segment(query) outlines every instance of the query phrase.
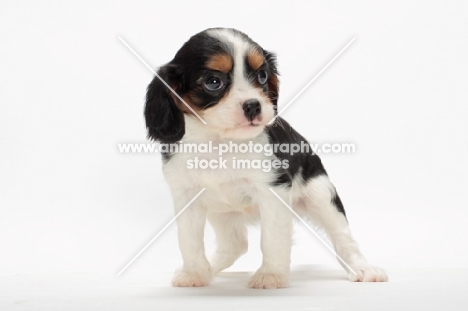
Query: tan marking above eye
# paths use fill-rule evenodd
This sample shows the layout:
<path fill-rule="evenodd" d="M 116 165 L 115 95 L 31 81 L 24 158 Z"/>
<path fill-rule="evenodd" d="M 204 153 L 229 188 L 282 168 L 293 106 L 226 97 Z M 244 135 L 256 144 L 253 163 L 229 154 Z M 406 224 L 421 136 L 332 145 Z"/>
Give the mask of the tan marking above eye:
<path fill-rule="evenodd" d="M 223 73 L 227 73 L 230 72 L 233 66 L 233 61 L 231 56 L 227 54 L 216 54 L 207 61 L 206 66 L 210 69 L 223 72 Z"/>
<path fill-rule="evenodd" d="M 262 66 L 264 62 L 264 58 L 263 54 L 259 51 L 255 49 L 251 50 L 250 50 L 247 55 L 247 61 L 249 65 L 253 70 L 257 70 L 258 69 Z"/>

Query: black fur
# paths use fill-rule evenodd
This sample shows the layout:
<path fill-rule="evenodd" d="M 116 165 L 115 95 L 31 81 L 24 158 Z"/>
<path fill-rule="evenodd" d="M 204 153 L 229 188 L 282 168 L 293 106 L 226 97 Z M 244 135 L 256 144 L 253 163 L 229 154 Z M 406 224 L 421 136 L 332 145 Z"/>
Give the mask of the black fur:
<path fill-rule="evenodd" d="M 294 144 L 301 144 L 301 142 L 305 142 L 309 147 L 309 152 L 299 152 L 292 155 L 289 153 L 284 153 L 279 150 L 276 150 L 275 155 L 281 160 L 287 160 L 289 165 L 287 169 L 279 172 L 278 178 L 275 182 L 275 185 L 281 184 L 291 186 L 295 176 L 300 173 L 303 180 L 307 181 L 312 178 L 320 175 L 327 174 L 325 169 L 322 164 L 320 159 L 316 154 L 312 154 L 312 149 L 303 136 L 302 136 L 290 126 L 291 125 L 279 116 L 275 121 L 275 123 L 266 129 L 269 139 L 271 144 L 285 144 L 289 145 Z"/>
<path fill-rule="evenodd" d="M 306 143 L 309 147 L 309 152 L 299 152 L 292 155 L 289 153 L 282 152 L 278 149 L 275 153 L 275 156 L 282 160 L 287 160 L 289 165 L 288 169 L 279 169 L 277 172 L 277 177 L 273 184 L 274 185 L 285 185 L 291 188 L 293 179 L 297 174 L 301 174 L 301 178 L 305 182 L 315 177 L 322 175 L 328 175 L 318 155 L 314 154 L 311 146 L 302 135 L 295 131 L 289 123 L 279 116 L 272 125 L 265 129 L 268 135 L 268 138 L 271 144 L 296 144 L 301 145 L 302 142 Z M 338 211 L 342 213 L 346 218 L 346 211 L 337 192 L 332 199 L 332 202 Z"/>
<path fill-rule="evenodd" d="M 344 207 L 340 198 L 337 192 L 333 198 L 332 197 L 332 202 L 336 207 L 339 212 L 343 213 L 346 218 L 346 213 Z"/>
<path fill-rule="evenodd" d="M 154 77 L 147 89 L 145 108 L 144 112 L 147 130 L 148 130 L 148 138 L 165 143 L 172 143 L 180 140 L 185 133 L 185 124 L 183 114 L 176 104 L 170 91 L 161 81 L 158 77 Z M 168 65 L 159 70 L 158 74 L 164 81 L 170 85 L 177 80 L 174 66 Z"/>
<path fill-rule="evenodd" d="M 292 128 L 290 124 L 280 117 L 278 117 L 272 126 L 266 128 L 270 144 L 289 144 L 287 145 L 306 143 L 309 147 L 309 152 L 302 150 L 292 155 L 289 153 L 282 152 L 278 149 L 275 153 L 275 156 L 282 160 L 287 160 L 289 165 L 288 169 L 279 169 L 277 172 L 277 178 L 272 185 L 285 185 L 291 188 L 293 179 L 299 174 L 301 174 L 301 179 L 305 182 L 321 175 L 328 175 L 318 155 L 313 152 L 312 148 L 305 138 Z M 340 213 L 343 213 L 346 217 L 344 207 L 338 194 L 334 195 L 332 202 Z"/>
<path fill-rule="evenodd" d="M 276 54 L 263 50 L 264 56 L 269 68 L 269 78 L 267 83 L 268 85 L 268 91 L 267 95 L 270 99 L 273 105 L 276 115 L 277 109 L 277 103 L 279 95 L 279 91 L 278 87 L 279 81 L 278 82 L 279 73 L 277 67 L 277 61 Z"/>

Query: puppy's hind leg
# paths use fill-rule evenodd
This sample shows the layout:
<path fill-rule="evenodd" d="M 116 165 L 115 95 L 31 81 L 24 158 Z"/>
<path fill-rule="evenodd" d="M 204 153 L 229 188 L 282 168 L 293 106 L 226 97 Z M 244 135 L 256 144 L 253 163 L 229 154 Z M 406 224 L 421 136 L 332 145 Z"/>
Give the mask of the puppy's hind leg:
<path fill-rule="evenodd" d="M 217 248 L 210 261 L 213 274 L 215 274 L 229 267 L 241 256 L 247 252 L 248 247 L 247 230 L 244 218 L 242 214 L 238 212 L 230 212 L 222 213 L 210 212 L 208 215 L 208 220 L 215 232 L 216 236 Z"/>
<path fill-rule="evenodd" d="M 344 269 L 348 272 L 350 281 L 378 282 L 387 281 L 388 277 L 383 269 L 370 265 L 360 251 L 357 243 L 353 238 L 350 231 L 343 206 L 334 186 L 329 180 L 328 175 L 322 174 L 309 180 L 306 185 L 307 189 L 307 204 L 305 214 L 313 223 L 323 227 L 330 239 L 338 256 L 345 262 L 339 261 Z"/>

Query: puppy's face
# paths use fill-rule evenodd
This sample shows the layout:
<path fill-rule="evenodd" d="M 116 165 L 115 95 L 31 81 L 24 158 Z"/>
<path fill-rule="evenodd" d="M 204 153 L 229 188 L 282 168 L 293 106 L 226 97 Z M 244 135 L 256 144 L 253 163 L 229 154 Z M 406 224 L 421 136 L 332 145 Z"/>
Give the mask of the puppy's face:
<path fill-rule="evenodd" d="M 180 49 L 173 60 L 161 68 L 158 73 L 196 113 L 206 121 L 205 129 L 223 138 L 236 139 L 248 139 L 259 135 L 270 120 L 275 116 L 278 94 L 278 81 L 275 56 L 264 50 L 243 33 L 232 29 L 209 29 L 194 36 Z M 189 115 L 194 113 L 166 87 L 156 76 L 148 88 L 145 112 L 148 136 L 153 139 L 165 142 L 173 142 L 181 139 L 185 132 L 184 114 Z"/>

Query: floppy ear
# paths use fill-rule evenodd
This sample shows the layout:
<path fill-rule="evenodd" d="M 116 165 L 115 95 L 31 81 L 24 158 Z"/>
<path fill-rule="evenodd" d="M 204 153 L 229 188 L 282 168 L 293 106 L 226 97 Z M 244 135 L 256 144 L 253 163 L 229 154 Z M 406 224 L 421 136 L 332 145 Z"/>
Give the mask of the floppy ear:
<path fill-rule="evenodd" d="M 179 141 L 185 133 L 185 126 L 183 113 L 178 107 L 174 100 L 174 96 L 167 86 L 163 84 L 159 78 L 155 76 L 151 83 L 148 85 L 144 112 L 147 130 L 149 139 L 166 143 L 173 143 Z M 158 74 L 167 84 L 172 86 L 176 82 L 175 71 L 169 64 L 159 70 Z"/>
<path fill-rule="evenodd" d="M 264 55 L 270 69 L 271 74 L 268 80 L 268 96 L 274 106 L 276 111 L 277 104 L 279 93 L 279 74 L 277 69 L 276 56 L 275 54 L 267 51 L 266 50 Z"/>

